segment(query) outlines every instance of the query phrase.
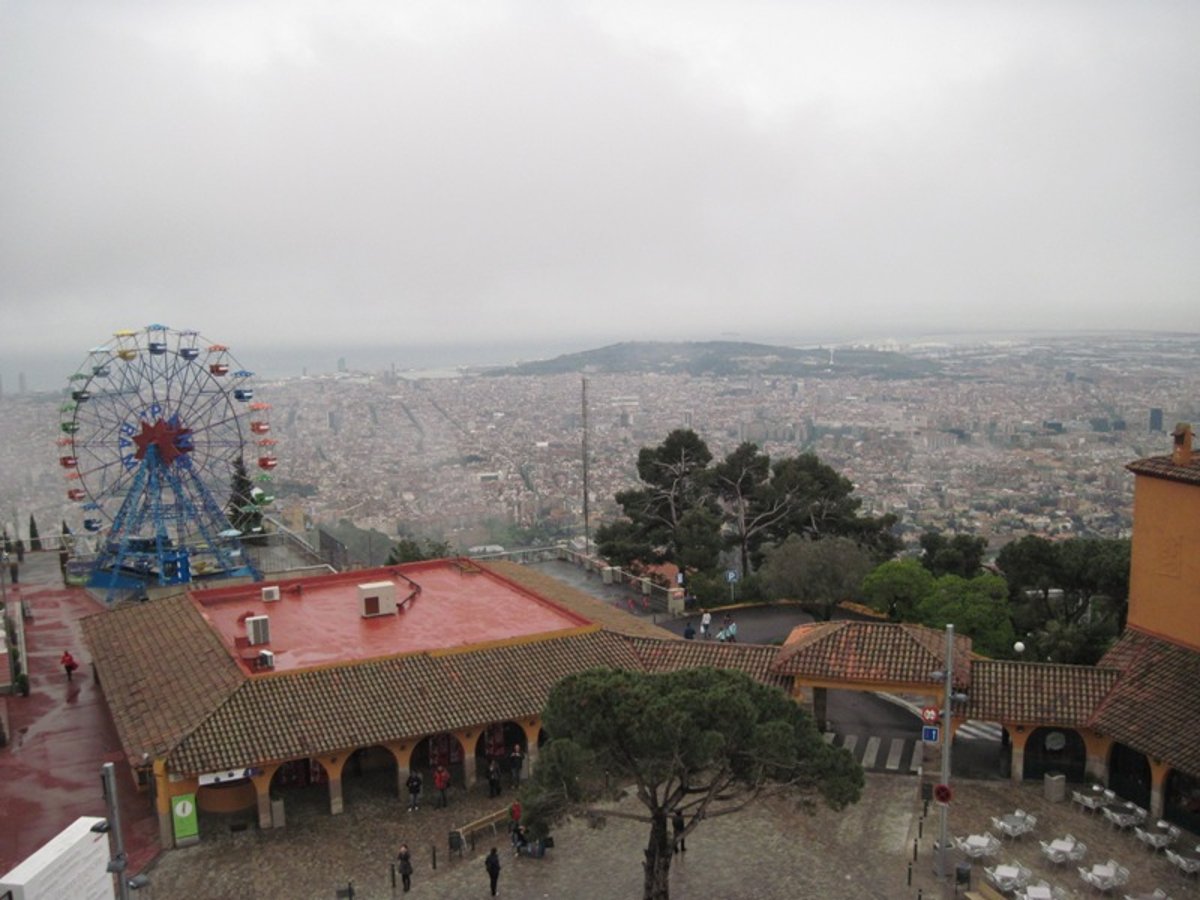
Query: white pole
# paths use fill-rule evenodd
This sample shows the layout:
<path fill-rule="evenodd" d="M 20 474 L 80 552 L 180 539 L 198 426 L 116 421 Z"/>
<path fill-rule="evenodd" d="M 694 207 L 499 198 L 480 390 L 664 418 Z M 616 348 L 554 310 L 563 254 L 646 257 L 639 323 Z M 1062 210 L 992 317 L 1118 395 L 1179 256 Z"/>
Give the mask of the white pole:
<path fill-rule="evenodd" d="M 954 624 L 947 624 L 946 630 L 945 676 L 944 681 L 944 702 L 942 720 L 942 741 L 941 784 L 949 786 L 951 777 L 952 719 L 952 708 L 954 657 Z M 941 803 L 940 824 L 940 834 L 938 854 L 938 877 L 943 880 L 949 876 L 948 816 L 949 803 Z"/>

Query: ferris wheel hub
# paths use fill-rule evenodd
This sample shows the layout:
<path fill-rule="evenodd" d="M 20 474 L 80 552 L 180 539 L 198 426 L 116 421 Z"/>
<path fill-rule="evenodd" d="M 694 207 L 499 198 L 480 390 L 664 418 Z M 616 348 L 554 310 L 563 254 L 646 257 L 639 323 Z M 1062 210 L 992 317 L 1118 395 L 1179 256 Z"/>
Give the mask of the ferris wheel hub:
<path fill-rule="evenodd" d="M 192 429 L 180 426 L 175 416 L 170 423 L 159 417 L 153 424 L 142 421 L 141 432 L 132 438 L 138 449 L 134 454 L 135 459 L 142 460 L 151 446 L 155 448 L 162 464 L 169 466 L 181 455 L 189 452 L 193 449 L 188 442 Z"/>

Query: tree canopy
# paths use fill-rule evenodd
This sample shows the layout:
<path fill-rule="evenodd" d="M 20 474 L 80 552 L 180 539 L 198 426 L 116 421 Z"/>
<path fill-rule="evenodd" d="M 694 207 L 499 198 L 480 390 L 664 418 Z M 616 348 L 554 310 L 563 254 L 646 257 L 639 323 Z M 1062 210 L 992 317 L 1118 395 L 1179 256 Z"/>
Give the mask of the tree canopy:
<path fill-rule="evenodd" d="M 873 566 L 872 554 L 850 538 L 838 537 L 816 540 L 795 534 L 769 550 L 762 571 L 763 580 L 771 596 L 798 600 L 807 606 L 820 620 L 829 620 L 838 603 L 844 600 L 858 598 L 863 581 Z"/>
<path fill-rule="evenodd" d="M 1098 660 L 1113 637 L 1123 628 L 1128 606 L 1130 543 L 1127 539 L 1076 539 L 1054 542 L 1035 536 L 1027 536 L 1004 547 L 996 560 L 1008 583 L 1012 620 L 1018 635 L 1025 635 L 1033 658 L 1047 661 L 1092 664 Z"/>
<path fill-rule="evenodd" d="M 741 672 L 709 669 L 694 669 L 658 675 L 599 669 L 568 676 L 553 688 L 542 720 L 550 740 L 541 748 L 538 767 L 522 791 L 522 803 L 531 828 L 540 834 L 561 817 L 585 807 L 595 814 L 629 817 L 650 826 L 643 862 L 644 900 L 668 900 L 672 845 L 669 827 L 675 809 L 684 814 L 686 836 L 707 818 L 734 813 L 767 791 L 786 791 L 807 802 L 817 798 L 836 809 L 858 800 L 863 786 L 863 771 L 846 751 L 825 744 L 808 714 L 782 691 L 757 683 Z M 642 811 L 630 812 L 603 804 L 604 773 L 633 786 Z"/>
<path fill-rule="evenodd" d="M 979 574 L 982 568 L 983 559 L 987 549 L 987 540 L 982 537 L 963 534 L 956 534 L 948 538 L 937 531 L 926 531 L 919 540 L 922 551 L 921 564 L 935 576 L 956 575 L 969 579 Z"/>
<path fill-rule="evenodd" d="M 422 542 L 413 538 L 403 538 L 390 548 L 384 565 L 391 565 L 435 559 L 443 559 L 456 555 L 448 542 L 426 539 Z"/>
<path fill-rule="evenodd" d="M 840 536 L 851 538 L 884 558 L 893 554 L 898 546 L 890 531 L 894 517 L 873 518 L 860 515 L 861 500 L 853 496 L 853 484 L 811 453 L 773 461 L 754 444 L 746 441 L 715 465 L 706 443 L 690 429 L 671 432 L 660 446 L 643 448 L 638 455 L 638 472 L 642 486 L 615 495 L 625 517 L 597 530 L 597 544 L 602 555 L 622 567 L 669 562 L 698 573 L 715 572 L 721 567 L 721 550 L 726 547 L 735 554 L 731 564 L 747 577 L 763 564 L 767 549 L 797 533 L 811 540 Z"/>

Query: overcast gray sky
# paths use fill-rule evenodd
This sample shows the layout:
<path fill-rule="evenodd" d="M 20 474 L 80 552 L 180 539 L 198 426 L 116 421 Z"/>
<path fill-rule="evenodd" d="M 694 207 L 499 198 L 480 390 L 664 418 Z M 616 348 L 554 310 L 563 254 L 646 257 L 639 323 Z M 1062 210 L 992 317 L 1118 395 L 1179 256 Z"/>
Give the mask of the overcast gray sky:
<path fill-rule="evenodd" d="M 116 329 L 159 322 L 229 343 L 446 345 L 551 340 L 597 345 L 614 339 L 743 337 L 784 342 L 929 331 L 1046 328 L 1197 330 L 1200 324 L 1200 3 L 1118 0 L 971 2 L 654 2 L 650 0 L 229 2 L 0 0 L 0 356 L 65 349 L 78 358 Z"/>

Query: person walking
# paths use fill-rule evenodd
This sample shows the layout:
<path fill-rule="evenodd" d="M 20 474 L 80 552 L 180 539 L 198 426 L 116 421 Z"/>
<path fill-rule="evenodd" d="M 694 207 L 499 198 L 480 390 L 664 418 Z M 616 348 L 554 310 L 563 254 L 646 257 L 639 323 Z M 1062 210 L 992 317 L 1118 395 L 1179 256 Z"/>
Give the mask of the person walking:
<path fill-rule="evenodd" d="M 501 785 L 502 775 L 499 763 L 494 757 L 489 764 L 487 772 L 487 778 L 489 789 L 489 797 L 498 797 L 501 792 Z"/>
<path fill-rule="evenodd" d="M 73 672 L 79 667 L 77 662 L 69 651 L 65 650 L 60 658 L 60 663 L 63 667 L 69 681 L 73 679 Z"/>
<path fill-rule="evenodd" d="M 448 807 L 447 791 L 451 779 L 450 774 L 444 765 L 439 764 L 434 771 L 433 778 L 434 785 L 439 793 L 438 800 L 438 805 L 442 808 Z"/>
<path fill-rule="evenodd" d="M 711 638 L 711 632 L 712 614 L 707 609 L 703 611 L 701 618 L 700 630 L 701 638 L 705 640 Z"/>
<path fill-rule="evenodd" d="M 401 843 L 397 856 L 397 867 L 402 880 L 403 892 L 409 892 L 411 888 L 411 880 L 413 869 L 410 852 L 407 844 Z"/>
<path fill-rule="evenodd" d="M 484 863 L 490 882 L 490 890 L 491 896 L 498 896 L 498 880 L 501 869 L 501 863 L 496 847 L 492 847 Z"/>
<path fill-rule="evenodd" d="M 524 756 L 520 744 L 514 744 L 512 751 L 509 756 L 509 761 L 510 773 L 513 787 L 519 787 L 520 785 Z"/>
<path fill-rule="evenodd" d="M 420 795 L 422 787 L 422 780 L 420 774 L 414 770 L 410 774 L 406 782 L 406 786 L 410 795 L 409 811 L 419 810 Z"/>
<path fill-rule="evenodd" d="M 672 820 L 672 825 L 675 848 L 674 853 L 686 852 L 686 847 L 685 840 L 682 835 L 686 827 L 685 819 L 680 808 L 676 807 L 673 813 Z"/>

